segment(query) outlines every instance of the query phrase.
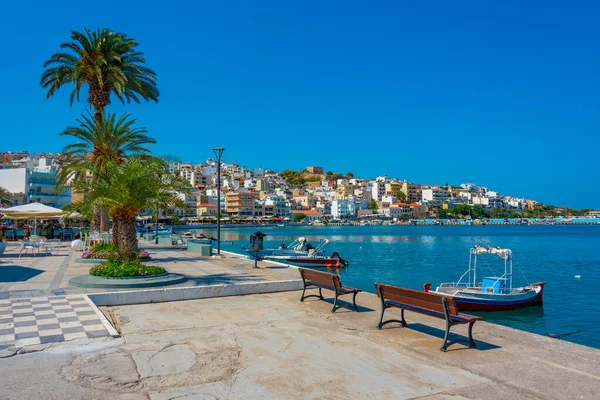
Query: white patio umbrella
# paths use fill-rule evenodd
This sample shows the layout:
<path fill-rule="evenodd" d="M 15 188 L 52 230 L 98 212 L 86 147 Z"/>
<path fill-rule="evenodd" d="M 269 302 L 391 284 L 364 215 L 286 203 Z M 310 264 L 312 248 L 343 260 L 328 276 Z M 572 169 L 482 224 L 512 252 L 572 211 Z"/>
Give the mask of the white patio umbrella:
<path fill-rule="evenodd" d="M 37 234 L 37 218 L 41 218 L 45 217 L 49 218 L 62 216 L 65 213 L 60 209 L 52 207 L 39 203 L 33 203 L 2 209 L 0 212 L 5 215 L 6 218 L 14 219 L 15 218 L 34 218 L 34 234 Z"/>

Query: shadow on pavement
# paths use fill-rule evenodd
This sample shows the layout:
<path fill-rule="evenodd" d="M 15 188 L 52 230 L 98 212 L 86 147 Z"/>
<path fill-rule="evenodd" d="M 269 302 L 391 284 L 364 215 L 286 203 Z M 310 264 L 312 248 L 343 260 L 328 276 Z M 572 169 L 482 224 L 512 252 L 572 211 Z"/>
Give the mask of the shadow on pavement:
<path fill-rule="evenodd" d="M 213 275 L 195 276 L 185 275 L 188 279 L 195 282 L 196 286 L 212 285 L 223 284 L 237 284 L 247 282 L 249 283 L 254 282 L 258 282 L 265 281 L 265 279 L 261 277 L 251 275 L 229 274 L 211 274 Z"/>
<path fill-rule="evenodd" d="M 12 265 L 8 266 L 4 266 L 0 265 L 0 283 L 15 282 L 24 282 L 34 277 L 39 275 L 45 271 L 37 269 L 27 267 Z"/>
<path fill-rule="evenodd" d="M 410 329 L 433 336 L 440 338 L 440 342 L 443 340 L 445 332 L 444 330 L 419 323 L 408 323 L 407 327 L 403 328 L 398 324 L 392 324 L 383 328 L 384 329 L 393 329 L 397 328 L 402 329 Z M 452 344 L 460 343 L 468 346 L 468 337 L 458 334 L 451 330 L 449 337 L 450 342 L 452 343 L 448 348 L 448 352 L 469 349 L 461 347 L 461 348 L 452 347 Z M 476 330 L 478 325 L 475 325 L 473 330 L 474 332 L 473 337 L 477 346 L 477 350 L 483 351 L 497 349 L 502 347 L 496 345 L 478 340 Z M 463 329 L 467 325 L 462 325 Z"/>

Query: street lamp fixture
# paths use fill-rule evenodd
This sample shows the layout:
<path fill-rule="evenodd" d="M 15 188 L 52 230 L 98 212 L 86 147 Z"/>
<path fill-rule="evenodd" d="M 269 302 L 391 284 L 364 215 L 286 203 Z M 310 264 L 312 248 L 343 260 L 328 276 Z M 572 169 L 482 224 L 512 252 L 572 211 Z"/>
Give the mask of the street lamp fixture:
<path fill-rule="evenodd" d="M 223 153 L 225 149 L 222 147 L 217 147 L 212 148 L 217 160 L 217 256 L 220 256 L 220 222 L 221 198 L 220 200 L 221 194 L 221 158 Z"/>

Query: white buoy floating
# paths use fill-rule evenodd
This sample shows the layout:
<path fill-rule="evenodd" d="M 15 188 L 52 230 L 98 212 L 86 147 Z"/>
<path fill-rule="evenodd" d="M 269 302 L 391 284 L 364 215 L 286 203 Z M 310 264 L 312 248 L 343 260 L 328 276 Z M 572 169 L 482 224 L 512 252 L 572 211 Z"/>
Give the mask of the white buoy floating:
<path fill-rule="evenodd" d="M 574 278 L 576 279 L 580 279 L 581 277 L 581 275 L 575 275 Z"/>

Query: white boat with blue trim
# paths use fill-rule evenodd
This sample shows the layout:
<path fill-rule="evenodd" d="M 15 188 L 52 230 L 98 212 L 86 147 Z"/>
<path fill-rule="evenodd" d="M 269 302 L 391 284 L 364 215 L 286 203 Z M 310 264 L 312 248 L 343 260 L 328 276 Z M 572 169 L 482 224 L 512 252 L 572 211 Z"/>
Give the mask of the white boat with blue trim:
<path fill-rule="evenodd" d="M 431 290 L 431 284 L 427 282 L 424 286 L 425 292 L 433 292 L 453 298 L 461 311 L 499 311 L 516 309 L 534 305 L 541 305 L 543 301 L 543 289 L 546 282 L 540 282 L 521 287 L 513 288 L 513 259 L 511 249 L 487 246 L 475 246 L 470 249 L 469 268 L 456 283 L 442 283 L 435 290 Z M 496 256 L 504 261 L 504 274 L 500 276 L 490 276 L 484 277 L 478 283 L 477 270 L 478 256 L 491 255 Z"/>

